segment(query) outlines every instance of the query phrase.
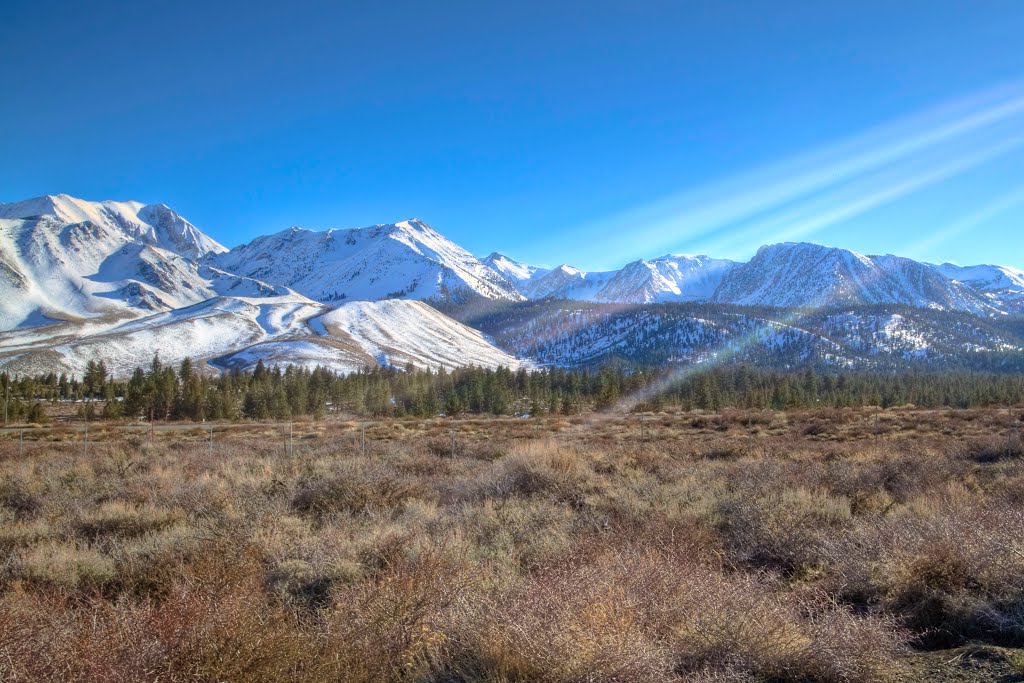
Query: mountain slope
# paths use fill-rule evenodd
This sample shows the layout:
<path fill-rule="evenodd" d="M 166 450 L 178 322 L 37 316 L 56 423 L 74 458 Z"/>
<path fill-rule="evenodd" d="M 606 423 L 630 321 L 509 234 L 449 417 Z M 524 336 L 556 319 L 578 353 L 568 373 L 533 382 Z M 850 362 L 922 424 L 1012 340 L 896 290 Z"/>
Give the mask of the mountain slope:
<path fill-rule="evenodd" d="M 450 369 L 471 365 L 490 368 L 502 367 L 517 368 L 523 365 L 522 361 L 496 347 L 479 332 L 448 317 L 421 301 L 396 299 L 375 302 L 353 301 L 309 320 L 308 325 L 313 334 L 295 338 L 264 341 L 216 359 L 215 365 L 251 369 L 261 360 L 267 365 L 299 365 L 311 368 L 318 365 L 340 372 L 352 372 L 375 365 L 404 367 L 408 362 L 420 368 Z"/>
<path fill-rule="evenodd" d="M 516 261 L 498 252 L 493 252 L 482 260 L 483 263 L 510 281 L 518 286 L 536 277 L 542 276 L 551 270 Z"/>
<path fill-rule="evenodd" d="M 307 325 L 308 319 L 322 313 L 326 308 L 300 296 L 292 294 L 278 297 L 215 297 L 193 305 L 113 324 L 72 322 L 33 330 L 31 334 L 12 332 L 0 334 L 0 367 L 19 373 L 68 372 L 80 376 L 89 360 L 105 360 L 114 376 L 126 376 L 138 366 L 144 366 L 156 352 L 165 363 L 177 364 L 186 357 L 204 361 L 268 339 L 283 338 L 312 334 Z"/>
<path fill-rule="evenodd" d="M 994 304 L 1012 312 L 1024 312 L 1024 271 L 1012 267 L 992 265 L 958 266 L 950 263 L 934 266 L 943 276 L 972 288 L 990 300 Z"/>
<path fill-rule="evenodd" d="M 12 332 L 0 333 L 0 368 L 19 373 L 66 372 L 80 376 L 89 360 L 104 359 L 114 376 L 126 376 L 139 366 L 145 366 L 155 352 L 165 363 L 176 365 L 186 357 L 218 367 L 251 369 L 260 360 L 269 365 L 323 366 L 339 372 L 351 372 L 376 364 L 404 367 L 409 362 L 421 368 L 452 368 L 470 365 L 519 368 L 522 362 L 494 346 L 480 333 L 440 313 L 423 302 L 404 300 L 346 303 L 333 311 L 298 294 L 274 297 L 216 297 L 191 306 L 105 326 L 94 323 L 71 323 L 33 330 L 31 334 Z"/>
<path fill-rule="evenodd" d="M 595 296 L 594 300 L 612 303 L 650 303 L 676 301 L 703 301 L 709 299 L 718 287 L 724 276 L 736 266 L 735 262 L 723 259 L 714 259 L 707 256 L 675 255 L 670 254 L 659 258 L 632 262 L 616 273 Z"/>
<path fill-rule="evenodd" d="M 87 318 L 121 318 L 191 305 L 222 293 L 254 295 L 287 293 L 284 289 L 201 265 L 196 259 L 225 249 L 164 205 L 144 205 L 137 202 L 88 202 L 59 194 L 0 206 L 0 329 Z"/>
<path fill-rule="evenodd" d="M 423 367 L 452 369 L 461 366 L 473 365 L 492 368 L 500 366 L 518 368 L 522 363 L 515 357 L 494 346 L 482 333 L 452 319 L 420 301 L 389 300 L 373 302 L 353 302 L 344 305 L 316 319 L 313 323 L 314 328 L 333 336 L 345 336 L 352 339 L 381 364 L 401 367 L 408 363 Z"/>
<path fill-rule="evenodd" d="M 397 223 L 347 230 L 313 231 L 295 228 L 260 238 L 210 259 L 212 263 L 227 271 L 290 287 L 314 300 L 325 302 L 395 298 L 454 300 L 476 296 L 488 299 L 518 300 L 522 298 L 513 285 L 482 262 L 417 219 Z"/>
<path fill-rule="evenodd" d="M 982 318 L 968 314 L 902 306 L 874 306 L 804 312 L 776 308 L 684 303 L 629 305 L 547 300 L 511 304 L 489 315 L 475 317 L 474 323 L 502 348 L 518 356 L 531 358 L 540 364 L 567 367 L 594 367 L 617 362 L 647 366 L 744 363 L 781 369 L 812 366 L 874 370 L 906 369 L 912 364 L 923 369 L 954 367 L 996 371 L 1024 371 L 1024 329 L 1006 318 Z"/>
<path fill-rule="evenodd" d="M 930 266 L 897 256 L 866 256 L 853 251 L 805 243 L 784 243 L 761 247 L 751 261 L 729 271 L 710 300 L 720 303 L 782 307 L 807 307 L 811 308 L 881 304 L 897 304 L 986 315 L 997 312 L 991 303 L 972 289 L 947 278 Z"/>

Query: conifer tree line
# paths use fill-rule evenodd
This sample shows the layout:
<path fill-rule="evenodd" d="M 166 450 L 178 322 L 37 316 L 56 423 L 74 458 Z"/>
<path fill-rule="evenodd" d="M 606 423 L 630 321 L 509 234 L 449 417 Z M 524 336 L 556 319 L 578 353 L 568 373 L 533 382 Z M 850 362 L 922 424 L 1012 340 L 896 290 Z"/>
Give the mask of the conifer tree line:
<path fill-rule="evenodd" d="M 90 361 L 82 378 L 55 373 L 19 377 L 0 373 L 0 384 L 9 421 L 45 422 L 47 402 L 77 401 L 83 418 L 175 420 L 270 420 L 304 416 L 318 418 L 333 414 L 385 417 L 457 415 L 571 415 L 593 410 L 723 409 L 732 408 L 785 410 L 820 407 L 897 406 L 911 404 L 922 407 L 965 407 L 1024 405 L 1024 375 L 957 372 L 929 373 L 829 373 L 817 371 L 787 372 L 762 370 L 743 365 L 695 369 L 665 368 L 654 371 L 609 366 L 598 370 L 461 368 L 453 371 L 376 367 L 342 375 L 323 368 L 267 367 L 260 361 L 252 372 L 233 370 L 214 375 L 199 370 L 188 358 L 174 368 L 154 356 L 147 368 L 137 368 L 127 380 L 113 379 L 102 360 Z"/>

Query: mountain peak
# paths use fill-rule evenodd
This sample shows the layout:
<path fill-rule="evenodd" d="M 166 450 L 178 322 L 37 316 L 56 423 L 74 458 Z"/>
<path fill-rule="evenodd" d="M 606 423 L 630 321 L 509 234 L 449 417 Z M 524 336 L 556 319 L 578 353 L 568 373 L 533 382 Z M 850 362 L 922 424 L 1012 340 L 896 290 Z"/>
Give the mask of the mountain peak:
<path fill-rule="evenodd" d="M 29 220 L 43 218 L 69 225 L 88 223 L 123 235 L 132 240 L 139 240 L 165 248 L 189 259 L 197 259 L 209 254 L 227 251 L 224 247 L 201 231 L 164 203 L 146 204 L 135 201 L 118 201 L 108 200 L 97 202 L 81 199 L 65 194 L 57 194 L 38 197 L 14 203 L 0 204 L 0 218 Z"/>
<path fill-rule="evenodd" d="M 442 235 L 417 217 L 395 223 L 381 224 L 361 228 L 320 231 L 287 230 L 269 238 L 260 237 L 219 257 L 217 262 L 224 270 L 290 287 L 314 300 L 325 302 L 398 298 L 457 300 L 467 296 L 516 300 L 523 299 L 513 285 L 464 249 Z"/>

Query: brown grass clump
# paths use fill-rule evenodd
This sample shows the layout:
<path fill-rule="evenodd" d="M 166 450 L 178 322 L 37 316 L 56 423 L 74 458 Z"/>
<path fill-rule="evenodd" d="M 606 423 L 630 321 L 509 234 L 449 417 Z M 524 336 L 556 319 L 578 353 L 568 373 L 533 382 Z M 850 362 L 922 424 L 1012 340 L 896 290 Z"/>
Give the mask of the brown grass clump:
<path fill-rule="evenodd" d="M 928 658 L 934 648 L 968 647 L 1002 653 L 986 663 L 985 673 L 1012 676 L 1024 639 L 1024 464 L 1004 432 L 1005 413 L 896 411 L 662 413 L 636 416 L 590 416 L 555 420 L 408 420 L 370 424 L 364 449 L 359 423 L 300 424 L 294 449 L 283 448 L 278 427 L 243 424 L 220 433 L 213 453 L 199 432 L 165 435 L 149 450 L 108 426 L 90 452 L 54 432 L 33 439 L 20 457 L 17 443 L 0 440 L 0 681 L 260 681 L 400 683 L 523 683 L 745 681 L 764 683 L 940 682 L 956 666 L 957 655 Z"/>

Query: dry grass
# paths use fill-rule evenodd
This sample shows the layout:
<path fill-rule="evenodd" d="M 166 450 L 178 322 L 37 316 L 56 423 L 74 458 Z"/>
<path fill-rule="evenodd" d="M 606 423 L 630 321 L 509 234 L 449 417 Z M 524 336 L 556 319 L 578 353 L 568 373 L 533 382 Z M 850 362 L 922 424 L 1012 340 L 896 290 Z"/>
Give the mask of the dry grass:
<path fill-rule="evenodd" d="M 0 681 L 287 681 L 446 682 L 707 681 L 820 682 L 905 680 L 914 650 L 986 642 L 1019 666 L 1024 626 L 1024 460 L 999 412 L 833 411 L 804 414 L 745 412 L 646 416 L 642 441 L 637 417 L 592 417 L 546 422 L 529 420 L 397 421 L 368 425 L 365 452 L 359 423 L 303 424 L 291 455 L 273 425 L 221 429 L 212 455 L 201 431 L 161 434 L 152 450 L 109 427 L 88 451 L 51 433 L 30 439 L 24 455 L 8 440 L 0 450 Z"/>

